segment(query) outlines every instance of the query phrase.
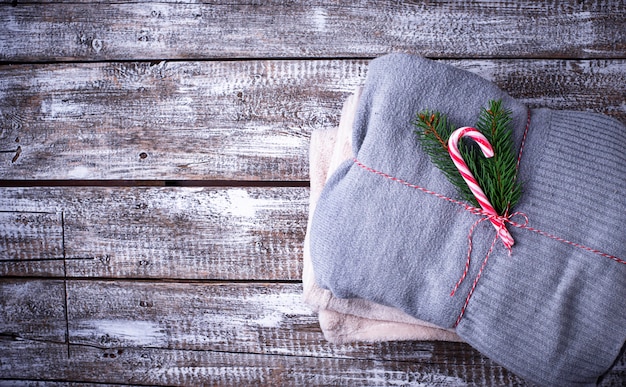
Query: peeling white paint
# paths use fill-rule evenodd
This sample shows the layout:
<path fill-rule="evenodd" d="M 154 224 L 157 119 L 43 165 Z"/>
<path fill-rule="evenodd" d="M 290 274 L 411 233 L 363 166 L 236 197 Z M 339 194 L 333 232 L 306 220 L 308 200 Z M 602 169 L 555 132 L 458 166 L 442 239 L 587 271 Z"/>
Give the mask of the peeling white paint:
<path fill-rule="evenodd" d="M 257 319 L 253 320 L 253 322 L 263 327 L 272 328 L 278 328 L 286 315 L 312 315 L 313 313 L 309 307 L 303 303 L 301 293 L 280 293 L 278 294 L 258 294 L 250 297 L 246 301 L 255 304 L 253 310 L 262 310 L 265 312 Z"/>
<path fill-rule="evenodd" d="M 196 117 L 194 108 L 193 107 L 194 101 L 192 97 L 181 97 L 175 101 L 176 104 L 175 109 L 182 113 L 191 115 L 186 121 L 190 122 L 195 120 Z"/>
<path fill-rule="evenodd" d="M 49 116 L 52 118 L 79 117 L 84 115 L 85 110 L 85 106 L 82 104 L 75 103 L 69 100 L 50 99 L 42 101 L 41 106 L 41 113 Z"/>
<path fill-rule="evenodd" d="M 228 200 L 230 204 L 229 211 L 232 215 L 240 217 L 247 217 L 252 218 L 256 217 L 256 207 L 253 199 L 249 196 L 248 192 L 242 189 L 233 189 L 228 191 Z"/>
<path fill-rule="evenodd" d="M 247 296 L 242 302 L 242 306 L 247 312 L 234 316 L 231 314 L 207 313 L 201 318 L 202 324 L 215 327 L 218 326 L 224 327 L 243 326 L 256 326 L 266 328 L 280 328 L 288 316 L 313 316 L 314 312 L 309 307 L 303 303 L 301 293 L 280 293 L 278 294 L 256 294 Z M 255 314 L 253 318 L 250 317 L 248 311 Z"/>
<path fill-rule="evenodd" d="M 257 324 L 262 327 L 271 328 L 276 328 L 280 327 L 280 324 L 283 320 L 283 315 L 278 313 L 272 313 L 262 317 L 262 318 L 251 320 L 252 323 Z"/>
<path fill-rule="evenodd" d="M 281 148 L 285 150 L 292 149 L 299 149 L 306 145 L 306 139 L 302 137 L 298 136 L 290 135 L 283 135 L 279 134 L 275 135 L 266 136 L 263 146 L 273 147 L 277 147 Z"/>
<path fill-rule="evenodd" d="M 326 27 L 327 13 L 326 9 L 320 7 L 316 7 L 313 9 L 313 13 L 311 19 L 316 30 L 320 32 L 324 32 L 326 31 Z"/>
<path fill-rule="evenodd" d="M 67 176 L 68 178 L 73 179 L 84 179 L 90 177 L 92 171 L 88 168 L 83 166 L 78 166 L 73 169 L 69 171 L 68 170 Z"/>
<path fill-rule="evenodd" d="M 80 336 L 89 336 L 106 337 L 112 341 L 118 341 L 126 343 L 131 343 L 138 346 L 158 346 L 167 344 L 167 336 L 164 329 L 153 322 L 128 320 L 91 320 L 81 324 L 81 328 L 76 331 L 76 334 Z"/>
<path fill-rule="evenodd" d="M 266 128 L 259 127 L 256 131 L 254 137 L 249 140 L 251 141 L 233 143 L 227 148 L 221 151 L 227 155 L 239 156 L 242 154 L 253 154 L 262 157 L 268 157 L 283 158 L 287 155 L 292 154 L 299 154 L 302 149 L 307 149 L 308 145 L 308 138 L 301 136 L 296 133 L 276 133 L 276 129 Z"/>
<path fill-rule="evenodd" d="M 263 208 L 275 208 L 276 204 L 275 200 L 264 198 L 252 198 L 245 189 L 234 188 L 226 191 L 224 195 L 217 195 L 211 198 L 212 202 L 211 205 L 216 209 L 224 213 L 235 217 L 246 218 L 256 221 L 257 211 Z"/>
<path fill-rule="evenodd" d="M 416 371 L 411 371 L 407 372 L 403 371 L 391 370 L 383 368 L 375 368 L 366 370 L 366 375 L 368 384 L 375 385 L 404 386 L 408 384 L 412 386 L 430 386 L 434 385 L 451 386 L 463 386 L 468 384 L 462 377 L 451 376 L 435 372 L 427 371 L 422 372 Z M 353 382 L 356 383 L 363 381 L 364 371 L 360 368 L 351 368 L 346 371 L 347 375 L 354 374 Z M 489 384 L 486 379 L 484 384 Z"/>

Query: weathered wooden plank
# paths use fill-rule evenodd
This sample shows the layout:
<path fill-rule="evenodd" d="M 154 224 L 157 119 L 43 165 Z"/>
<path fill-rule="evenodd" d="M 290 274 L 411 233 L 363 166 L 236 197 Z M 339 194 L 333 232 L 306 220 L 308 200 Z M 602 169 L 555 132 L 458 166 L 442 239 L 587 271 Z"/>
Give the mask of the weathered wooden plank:
<path fill-rule="evenodd" d="M 174 350 L 157 348 L 137 348 L 106 350 L 82 346 L 71 346 L 71 355 L 69 359 L 58 358 L 54 353 L 60 354 L 64 348 L 49 343 L 34 350 L 42 357 L 35 357 L 27 350 L 18 351 L 0 342 L 4 357 L 1 364 L 14 365 L 0 368 L 4 377 L 12 379 L 62 380 L 101 383 L 119 383 L 125 385 L 156 385 L 179 386 L 202 385 L 250 385 L 295 386 L 361 385 L 368 386 L 401 385 L 446 385 L 525 386 L 524 382 L 486 359 L 482 364 L 471 363 L 461 364 L 383 360 L 326 358 L 222 352 Z M 44 353 L 50 347 L 51 356 Z"/>
<path fill-rule="evenodd" d="M 229 188 L 155 187 L 108 188 L 104 187 L 73 187 L 33 188 L 3 188 L 0 192 L 0 209 L 21 212 L 51 211 L 64 214 L 65 265 L 69 277 L 157 278 L 176 279 L 295 280 L 301 278 L 301 257 L 308 210 L 308 187 L 233 187 Z M 57 261 L 57 266 L 51 267 L 48 260 L 29 261 L 27 267 L 0 260 L 0 274 L 15 276 L 63 276 L 63 261 Z M 49 233 L 44 219 L 39 223 L 34 223 L 30 227 L 43 255 L 59 256 L 58 235 Z M 12 231 L 0 229 L 0 235 Z"/>
<path fill-rule="evenodd" d="M 6 379 L 2 380 L 2 387 L 94 387 L 95 383 L 83 382 L 68 382 L 37 380 L 14 380 Z M 120 384 L 97 383 L 97 387 L 120 387 Z M 125 384 L 125 386 L 133 386 L 129 384 Z"/>
<path fill-rule="evenodd" d="M 17 273 L 30 276 L 40 274 L 62 276 L 64 272 L 63 263 L 63 236 L 62 213 L 4 211 L 0 205 L 0 275 L 6 275 L 10 273 Z"/>
<path fill-rule="evenodd" d="M 14 280 L 3 278 L 0 282 L 0 341 L 15 341 L 19 342 L 28 341 L 65 343 L 67 335 L 64 282 L 59 280 L 36 281 Z"/>
<path fill-rule="evenodd" d="M 27 337 L 33 321 L 23 320 L 23 331 L 15 329 L 17 334 L 0 336 L 0 378 L 17 379 L 56 380 L 159 385 L 196 385 L 202 383 L 250 383 L 300 385 L 356 384 L 379 385 L 403 383 L 494 385 L 522 385 L 523 381 L 463 343 L 417 342 L 358 343 L 338 346 L 324 342 L 314 315 L 300 301 L 301 286 L 297 284 L 274 284 L 183 283 L 69 280 L 68 291 L 70 345 L 52 340 L 34 340 Z M 604 381 L 604 386 L 623 381 L 626 358 L 622 358 Z M 30 280 L 21 282 L 25 286 L 49 283 L 57 285 L 60 281 Z M 48 301 L 59 297 L 37 291 L 32 298 Z M 17 280 L 8 284 L 3 280 L 4 287 L 13 286 Z"/>
<path fill-rule="evenodd" d="M 34 380 L 14 380 L 5 379 L 1 381 L 3 387 L 93 387 L 95 383 L 83 382 L 64 382 L 56 381 Z M 121 385 L 117 384 L 97 383 L 97 387 L 118 387 Z M 125 384 L 127 386 L 131 386 L 133 385 Z"/>
<path fill-rule="evenodd" d="M 366 63 L 355 61 L 254 61 L 250 62 L 213 62 L 107 63 L 75 65 L 11 66 L 0 68 L 1 148 L 12 150 L 19 144 L 22 153 L 14 161 L 14 153 L 3 153 L 1 176 L 6 179 L 187 179 L 306 180 L 308 167 L 305 157 L 310 130 L 336 126 L 343 97 L 362 80 Z"/>
<path fill-rule="evenodd" d="M 300 284 L 226 283 L 174 283 L 111 281 L 72 281 L 68 282 L 69 327 L 71 343 L 103 348 L 120 348 L 143 347 L 202 350 L 224 352 L 282 354 L 305 356 L 317 356 L 340 355 L 342 351 L 334 352 L 327 343 L 322 341 L 314 314 L 302 301 L 302 289 Z"/>
<path fill-rule="evenodd" d="M 374 57 L 393 50 L 409 51 L 432 57 L 515 57 L 623 58 L 626 52 L 626 6 L 620 1 L 580 2 L 573 0 L 542 4 L 530 1 L 516 2 L 489 1 L 385 2 L 360 1 L 345 3 L 333 1 L 259 1 L 224 4 L 218 1 L 202 3 L 181 4 L 177 1 L 101 2 L 96 6 L 81 2 L 21 1 L 0 8 L 0 61 L 52 61 L 69 60 L 184 59 L 260 57 Z"/>
<path fill-rule="evenodd" d="M 222 353 L 145 348 L 137 349 L 101 350 L 89 347 L 71 346 L 71 357 L 69 362 L 63 362 L 63 345 L 43 344 L 37 349 L 33 348 L 16 350 L 0 343 L 6 364 L 16 364 L 3 373 L 6 377 L 23 378 L 31 377 L 39 380 L 2 380 L 2 386 L 91 386 L 91 382 L 106 386 L 106 382 L 132 386 L 137 385 L 264 385 L 366 385 L 383 386 L 387 385 L 498 386 L 527 386 L 524 381 L 500 368 L 494 367 L 481 372 L 475 364 L 454 366 L 450 365 L 400 361 L 297 357 L 273 355 Z M 623 370 L 621 374 L 612 372 L 598 386 L 622 386 L 625 378 Z M 80 380 L 84 382 L 58 382 L 57 379 Z M 28 368 L 28 361 L 32 361 L 33 366 Z"/>
<path fill-rule="evenodd" d="M 222 377 L 237 378 L 250 382 L 279 383 L 286 375 L 264 374 L 269 366 L 283 363 L 294 380 L 288 379 L 289 384 L 302 378 L 322 378 L 319 382 L 346 380 L 381 382 L 380 376 L 391 372 L 391 380 L 422 380 L 481 381 L 491 378 L 518 379 L 466 345 L 456 343 L 400 342 L 335 346 L 323 340 L 314 314 L 301 301 L 301 284 L 166 283 L 153 282 L 70 280 L 67 284 L 70 352 L 63 353 L 58 340 L 32 340 L 34 319 L 42 316 L 41 312 L 36 316 L 21 315 L 23 327 L 10 327 L 14 335 L 2 337 L 3 357 L 0 370 L 3 377 L 93 381 L 116 383 L 195 384 L 197 380 L 223 382 Z M 30 280 L 19 282 L 0 283 L 9 292 L 19 283 L 24 288 L 50 283 L 57 285 L 59 281 Z M 59 295 L 35 292 L 30 296 L 43 305 L 59 302 Z M 52 347 L 54 360 L 42 354 L 41 348 Z M 8 293 L 11 301 L 19 304 L 19 292 Z M 26 367 L 14 363 L 19 362 L 31 365 Z M 0 323 L 6 317 L 0 313 Z"/>
<path fill-rule="evenodd" d="M 595 60 L 591 61 L 533 60 L 507 61 L 486 61 L 447 61 L 446 63 L 468 70 L 494 82 L 502 89 L 532 107 L 546 107 L 556 109 L 564 109 L 592 111 L 609 115 L 626 123 L 626 93 L 623 86 L 626 82 L 626 60 Z"/>
<path fill-rule="evenodd" d="M 442 349 L 433 343 L 416 343 L 400 342 L 335 346 L 323 340 L 315 315 L 301 300 L 302 289 L 300 284 L 226 283 L 184 283 L 132 281 L 67 280 L 67 290 L 69 343 L 110 351 L 120 348 L 154 348 L 321 357 L 362 358 L 405 361 L 442 360 L 434 359 Z M 63 280 L 23 280 L 0 280 L 0 289 L 3 295 L 0 324 L 3 340 L 23 344 L 29 341 L 64 343 L 65 328 Z M 464 347 L 449 347 L 445 356 L 462 358 L 476 356 Z"/>
<path fill-rule="evenodd" d="M 365 77 L 368 61 L 341 60 L 116 63 L 0 66 L 0 149 L 14 151 L 0 154 L 0 176 L 5 179 L 108 179 L 209 180 L 213 179 L 264 180 L 308 180 L 308 140 L 310 131 L 337 125 L 343 100 Z M 446 62 L 482 75 L 531 106 L 542 106 L 563 109 L 589 110 L 610 114 L 626 123 L 626 106 L 623 86 L 626 82 L 626 60 L 564 61 L 560 60 L 456 60 Z"/>

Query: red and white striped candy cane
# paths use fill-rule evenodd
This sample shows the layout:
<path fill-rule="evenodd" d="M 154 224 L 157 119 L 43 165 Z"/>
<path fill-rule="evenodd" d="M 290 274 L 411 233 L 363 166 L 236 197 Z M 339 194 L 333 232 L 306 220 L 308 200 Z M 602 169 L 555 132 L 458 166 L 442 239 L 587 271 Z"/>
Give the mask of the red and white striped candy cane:
<path fill-rule="evenodd" d="M 448 141 L 448 149 L 452 160 L 473 193 L 482 209 L 490 215 L 489 219 L 502 239 L 505 246 L 510 249 L 515 242 L 506 227 L 503 220 L 499 216 L 474 177 L 460 154 L 458 147 L 458 143 L 461 138 L 465 136 L 472 138 L 478 145 L 486 158 L 490 158 L 494 156 L 493 148 L 484 135 L 480 133 L 477 129 L 470 127 L 461 127 L 453 132 Z"/>

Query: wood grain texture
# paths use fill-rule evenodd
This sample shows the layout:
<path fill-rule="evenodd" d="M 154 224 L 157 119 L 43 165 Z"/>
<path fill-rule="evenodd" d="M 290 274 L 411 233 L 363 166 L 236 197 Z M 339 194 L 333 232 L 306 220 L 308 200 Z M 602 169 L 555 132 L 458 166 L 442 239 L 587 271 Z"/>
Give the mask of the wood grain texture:
<path fill-rule="evenodd" d="M 88 187 L 74 188 L 5 188 L 0 191 L 0 208 L 18 212 L 56 211 L 64 214 L 65 261 L 50 260 L 6 261 L 13 256 L 8 252 L 0 252 L 0 274 L 14 276 L 64 276 L 63 264 L 69 277 L 198 279 L 269 280 L 298 280 L 301 276 L 301 257 L 308 210 L 308 188 L 295 187 L 169 188 L 146 187 L 122 188 Z M 30 228 L 38 256 L 64 257 L 59 250 L 59 223 L 54 226 L 55 233 L 50 232 L 44 222 Z M 13 229 L 1 227 L 0 236 L 10 242 Z"/>
<path fill-rule="evenodd" d="M 157 348 L 139 348 L 106 350 L 90 347 L 72 345 L 70 359 L 57 358 L 64 350 L 63 345 L 45 344 L 32 348 L 16 350 L 1 343 L 6 362 L 16 363 L 15 367 L 6 370 L 5 376 L 12 379 L 61 380 L 71 380 L 97 383 L 104 380 L 125 385 L 187 386 L 192 385 L 235 385 L 308 386 L 353 385 L 376 386 L 395 385 L 522 386 L 526 385 L 523 381 L 489 361 L 482 359 L 476 364 L 465 359 L 462 365 L 453 363 L 454 359 L 446 359 L 445 363 L 386 360 L 304 357 L 297 356 L 203 351 L 172 350 Z M 32 352 L 44 355 L 39 357 L 45 365 L 34 362 Z M 32 362 L 33 366 L 27 367 L 27 362 Z"/>
<path fill-rule="evenodd" d="M 400 383 L 458 385 L 524 385 L 523 381 L 463 343 L 411 342 L 362 343 L 334 345 L 323 340 L 315 316 L 301 301 L 301 284 L 225 283 L 172 283 L 160 282 L 68 280 L 69 355 L 61 333 L 47 338 L 33 337 L 32 330 L 41 326 L 26 325 L 14 326 L 0 318 L 0 331 L 13 333 L 0 335 L 0 348 L 3 354 L 0 364 L 0 376 L 11 379 L 64 380 L 159 385 L 258 383 L 276 385 L 311 384 L 315 385 L 342 384 L 390 385 Z M 56 306 L 62 303 L 58 292 L 29 292 L 29 303 L 45 306 L 17 317 L 45 321 L 44 328 L 62 330 L 64 322 Z M 29 290 L 61 287 L 62 281 L 40 280 L 2 280 L 0 286 L 8 296 L 3 304 L 20 305 L 19 293 Z M 626 368 L 623 357 L 602 384 L 611 385 L 624 375 Z M 47 313 L 58 315 L 55 319 L 44 319 Z"/>
<path fill-rule="evenodd" d="M 17 211 L 7 211 L 8 207 L 0 206 L 0 275 L 11 273 L 18 273 L 25 276 L 40 275 L 49 275 L 62 276 L 64 272 L 63 263 L 64 256 L 63 245 L 63 225 L 61 213 L 48 212 L 42 207 L 39 212 Z"/>
<path fill-rule="evenodd" d="M 22 331 L 10 326 L 12 334 L 0 340 L 3 353 L 0 374 L 8 378 L 98 381 L 113 383 L 166 384 L 185 385 L 203 383 L 228 383 L 232 380 L 245 383 L 288 384 L 309 380 L 314 384 L 354 380 L 359 383 L 378 384 L 387 380 L 391 382 L 485 382 L 521 382 L 517 378 L 463 343 L 397 342 L 333 346 L 323 339 L 315 316 L 301 301 L 301 284 L 168 283 L 157 282 L 70 280 L 67 284 L 70 352 L 63 354 L 63 341 L 58 338 L 33 339 L 30 326 L 24 325 Z M 44 304 L 62 302 L 57 295 L 38 292 L 32 296 Z M 23 287 L 59 285 L 59 281 L 30 280 L 21 282 Z M 10 288 L 9 295 L 18 294 L 12 288 L 20 283 L 1 281 L 0 288 Z M 2 366 L 13 364 L 18 355 L 31 366 Z M 47 321 L 48 325 L 64 327 L 64 323 Z M 44 348 L 51 348 L 50 356 L 42 354 Z M 7 330 L 0 318 L 0 332 Z M 44 314 L 41 310 L 37 316 L 30 316 L 29 321 Z M 16 297 L 8 297 L 13 303 L 20 300 Z"/>
<path fill-rule="evenodd" d="M 15 341 L 20 342 L 24 340 L 39 342 L 51 342 L 62 343 L 66 342 L 66 325 L 64 281 L 56 280 L 41 281 L 17 280 L 2 278 L 0 282 L 0 342 L 7 341 Z"/>
<path fill-rule="evenodd" d="M 5 179 L 80 179 L 221 180 L 308 180 L 308 140 L 311 131 L 337 126 L 343 100 L 358 85 L 363 83 L 369 62 L 357 60 L 280 60 L 269 61 L 118 63 L 0 66 L 0 149 L 15 150 L 20 146 L 20 155 L 14 160 L 16 152 L 0 153 L 0 176 Z M 480 74 L 530 106 L 593 111 L 609 114 L 626 123 L 626 60 L 565 61 L 561 60 L 455 60 L 444 62 Z"/>
<path fill-rule="evenodd" d="M 337 126 L 342 99 L 362 81 L 366 67 L 363 61 L 275 61 L 245 62 L 199 62 L 119 63 L 0 67 L 0 107 L 3 130 L 0 147 L 14 149 L 18 139 L 22 150 L 18 159 L 12 163 L 13 153 L 4 154 L 0 176 L 23 179 L 185 179 L 306 180 L 308 168 L 305 157 L 310 130 Z"/>
<path fill-rule="evenodd" d="M 98 2 L 97 6 L 80 2 L 18 1 L 15 7 L 8 6 L 12 1 L 5 0 L 0 10 L 0 61 L 32 61 L 162 59 L 316 57 L 375 57 L 395 49 L 433 57 L 514 57 L 623 58 L 626 52 L 626 5 L 617 1 L 580 2 L 573 0 L 559 2 L 445 1 L 429 2 L 357 1 L 347 4 L 334 1 L 258 1 L 224 4 L 218 1 L 181 4 L 173 1 L 149 2 Z"/>

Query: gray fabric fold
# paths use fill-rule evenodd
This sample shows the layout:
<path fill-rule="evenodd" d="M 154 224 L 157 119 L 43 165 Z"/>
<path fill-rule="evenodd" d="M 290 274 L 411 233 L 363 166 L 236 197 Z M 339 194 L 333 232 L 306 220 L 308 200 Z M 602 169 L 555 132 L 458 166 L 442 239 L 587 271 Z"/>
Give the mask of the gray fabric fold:
<path fill-rule="evenodd" d="M 468 245 L 468 229 L 479 218 L 456 205 L 361 168 L 348 160 L 330 177 L 320 197 L 310 227 L 311 255 L 317 283 L 339 297 L 361 298 L 400 309 L 417 318 L 447 328 L 453 327 L 496 232 L 488 222 L 479 223 L 473 235 L 473 255 L 469 274 L 453 298 L 449 294 L 463 271 Z M 594 384 L 615 360 L 626 339 L 626 265 L 528 230 L 508 227 L 515 240 L 511 257 L 498 241 L 457 329 L 458 335 L 493 360 L 535 383 L 550 385 Z M 515 210 L 526 214 L 532 227 L 622 258 L 626 258 L 626 234 L 621 227 L 626 221 L 626 127 L 614 119 L 591 113 L 534 109 L 519 173 L 525 191 Z M 505 106 L 513 112 L 514 142 L 519 148 L 527 117 L 527 108 L 489 82 L 471 73 L 418 57 L 394 54 L 372 60 L 355 119 L 353 145 L 357 159 L 371 168 L 456 199 L 455 190 L 419 147 L 411 123 L 418 111 L 429 109 L 442 111 L 458 126 L 474 125 L 480 110 L 491 99 L 502 99 Z"/>

